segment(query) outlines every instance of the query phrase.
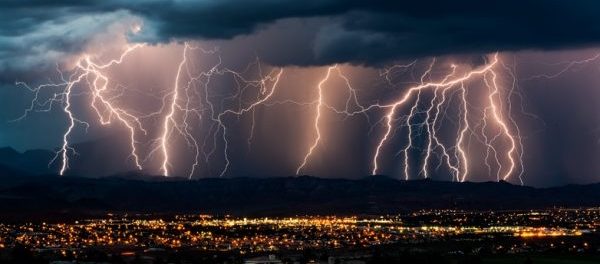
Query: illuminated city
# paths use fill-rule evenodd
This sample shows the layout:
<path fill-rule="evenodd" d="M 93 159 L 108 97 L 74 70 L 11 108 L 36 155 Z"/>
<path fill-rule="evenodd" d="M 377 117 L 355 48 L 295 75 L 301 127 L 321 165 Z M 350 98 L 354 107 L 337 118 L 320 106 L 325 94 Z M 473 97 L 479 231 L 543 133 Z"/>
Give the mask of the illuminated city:
<path fill-rule="evenodd" d="M 600 251 L 600 208 L 585 209 L 561 209 L 524 211 L 474 212 L 455 210 L 424 210 L 401 215 L 372 217 L 363 216 L 339 217 L 314 216 L 270 218 L 238 218 L 229 216 L 217 217 L 206 215 L 181 215 L 157 217 L 150 215 L 108 215 L 102 218 L 75 221 L 67 223 L 0 224 L 0 248 L 11 248 L 18 244 L 29 247 L 40 256 L 70 256 L 84 260 L 89 257 L 89 251 L 96 250 L 125 257 L 143 255 L 149 252 L 164 252 L 182 250 L 197 252 L 229 252 L 241 257 L 264 254 L 293 255 L 306 250 L 325 251 L 348 250 L 362 250 L 383 246 L 405 247 L 409 245 L 426 249 L 428 244 L 469 241 L 478 241 L 483 244 L 473 250 L 481 250 L 495 254 L 517 254 L 529 252 L 576 252 L 581 255 Z M 460 250 L 458 246 L 449 248 L 447 254 Z M 340 257 L 353 257 L 352 253 L 346 256 L 340 251 Z"/>

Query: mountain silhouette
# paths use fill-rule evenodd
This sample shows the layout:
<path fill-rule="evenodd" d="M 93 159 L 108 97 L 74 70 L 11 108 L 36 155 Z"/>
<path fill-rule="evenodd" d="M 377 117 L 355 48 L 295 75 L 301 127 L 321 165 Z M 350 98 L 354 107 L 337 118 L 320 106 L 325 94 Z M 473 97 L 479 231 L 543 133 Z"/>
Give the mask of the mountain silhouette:
<path fill-rule="evenodd" d="M 14 180 L 1 180 L 0 185 L 0 213 L 4 218 L 58 215 L 66 216 L 114 213 L 192 213 L 229 214 L 243 216 L 261 216 L 326 215 L 330 214 L 343 215 L 367 214 L 372 215 L 391 214 L 423 209 L 509 210 L 560 207 L 591 207 L 600 205 L 600 184 L 576 185 L 548 188 L 537 188 L 514 185 L 505 182 L 459 183 L 427 180 L 401 181 L 382 176 L 370 176 L 358 180 L 336 179 L 326 179 L 306 176 L 270 178 L 214 178 L 190 180 L 145 176 L 134 180 L 135 174 L 127 177 L 86 178 L 63 176 L 22 176 L 17 172 L 0 168 L 14 176 L 3 176 Z"/>
<path fill-rule="evenodd" d="M 116 137 L 104 137 L 96 140 L 77 143 L 70 146 L 77 151 L 77 155 L 69 154 L 70 163 L 66 174 L 89 177 L 102 177 L 130 171 L 135 169 L 133 162 L 130 158 L 128 150 L 110 146 L 127 146 L 127 142 Z M 55 160 L 53 160 L 56 155 L 55 151 L 41 149 L 29 150 L 21 153 L 9 147 L 0 148 L 0 165 L 17 170 L 25 172 L 30 175 L 40 175 L 55 174 L 59 171 L 61 164 L 61 157 Z M 109 147 L 111 151 L 105 151 Z"/>

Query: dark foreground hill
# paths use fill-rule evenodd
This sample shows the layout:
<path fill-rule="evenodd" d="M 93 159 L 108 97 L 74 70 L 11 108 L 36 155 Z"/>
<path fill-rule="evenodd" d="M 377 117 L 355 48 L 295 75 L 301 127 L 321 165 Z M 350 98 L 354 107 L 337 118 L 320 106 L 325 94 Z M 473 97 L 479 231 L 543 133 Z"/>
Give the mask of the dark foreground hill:
<path fill-rule="evenodd" d="M 359 180 L 329 179 L 310 177 L 262 178 L 245 178 L 186 180 L 156 178 L 136 179 L 115 177 L 98 179 L 50 176 L 17 177 L 21 172 L 6 171 L 0 182 L 0 217 L 4 219 L 53 216 L 58 215 L 67 216 L 101 214 L 109 212 L 170 213 L 182 213 L 186 212 L 218 214 L 229 214 L 245 216 L 269 215 L 273 216 L 315 214 L 379 214 L 396 213 L 411 210 L 435 208 L 448 208 L 486 210 L 491 209 L 505 210 L 559 207 L 577 207 L 600 206 L 600 184 L 568 186 L 542 189 L 512 185 L 504 182 L 458 183 L 423 180 L 417 181 L 401 181 L 379 176 L 367 177 Z"/>

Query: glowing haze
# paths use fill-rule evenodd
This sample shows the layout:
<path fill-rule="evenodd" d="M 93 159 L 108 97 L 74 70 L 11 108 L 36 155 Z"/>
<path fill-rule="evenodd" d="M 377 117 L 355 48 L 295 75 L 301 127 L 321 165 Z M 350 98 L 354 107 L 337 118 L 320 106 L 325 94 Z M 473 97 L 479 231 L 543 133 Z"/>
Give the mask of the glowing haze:
<path fill-rule="evenodd" d="M 584 14 L 570 14 L 584 8 L 597 9 L 596 4 L 575 3 L 566 7 L 557 1 L 553 7 L 546 6 L 541 13 L 559 12 L 565 22 L 551 34 L 545 31 L 556 24 L 554 20 L 542 19 L 539 24 L 508 24 L 497 30 L 501 38 L 492 30 L 498 21 L 526 19 L 521 12 L 536 10 L 536 6 L 509 1 L 499 10 L 491 11 L 473 1 L 460 1 L 453 6 L 441 3 L 428 15 L 419 3 L 400 6 L 387 1 L 367 4 L 357 1 L 313 1 L 300 5 L 293 1 L 258 1 L 252 7 L 241 1 L 141 1 L 135 4 L 118 1 L 90 1 L 78 4 L 65 1 L 11 1 L 0 9 L 0 15 L 32 18 L 0 21 L 5 26 L 0 33 L 0 75 L 4 123 L 0 127 L 0 143 L 22 150 L 37 148 L 53 149 L 55 157 L 47 162 L 61 175 L 68 175 L 78 162 L 97 158 L 99 152 L 119 157 L 123 162 L 114 164 L 114 172 L 137 171 L 153 175 L 190 177 L 314 175 L 325 177 L 359 177 L 382 174 L 408 180 L 430 178 L 453 181 L 507 181 L 518 184 L 549 185 L 565 182 L 591 182 L 600 169 L 593 158 L 598 149 L 582 145 L 584 140 L 595 146 L 596 109 L 578 105 L 572 111 L 583 111 L 582 117 L 574 121 L 560 108 L 564 105 L 577 105 L 577 99 L 565 99 L 566 94 L 581 98 L 597 96 L 594 89 L 569 90 L 565 84 L 582 86 L 595 80 L 593 70 L 600 58 L 594 50 L 599 29 L 587 24 L 574 33 L 562 28 L 593 18 Z M 91 145 L 94 153 L 77 151 L 82 144 Z M 590 136 L 569 140 L 584 128 Z M 580 158 L 564 154 L 584 149 Z M 489 20 L 471 13 L 485 10 Z M 535 39 L 526 36 L 531 31 L 539 32 Z M 386 17 L 390 24 L 382 25 L 379 17 Z M 95 165 L 90 164 L 89 175 L 94 175 Z M 560 124 L 570 124 L 574 129 L 563 129 Z M 56 11 L 56 16 L 42 10 Z"/>

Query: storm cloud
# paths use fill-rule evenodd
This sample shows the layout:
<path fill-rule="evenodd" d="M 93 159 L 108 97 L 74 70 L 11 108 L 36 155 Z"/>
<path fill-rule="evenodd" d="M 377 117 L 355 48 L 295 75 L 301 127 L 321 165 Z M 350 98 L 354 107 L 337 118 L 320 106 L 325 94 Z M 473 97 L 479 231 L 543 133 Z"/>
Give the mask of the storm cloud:
<path fill-rule="evenodd" d="M 22 68 L 40 62 L 53 60 L 65 53 L 79 51 L 95 34 L 106 32 L 112 24 L 135 17 L 144 25 L 140 34 L 129 36 L 131 41 L 166 43 L 173 41 L 227 39 L 255 33 L 287 19 L 310 20 L 319 18 L 320 24 L 306 28 L 299 26 L 285 29 L 311 38 L 299 40 L 311 47 L 296 52 L 297 56 L 286 56 L 271 63 L 285 65 L 319 65 L 343 62 L 372 65 L 400 59 L 435 55 L 462 54 L 530 49 L 550 49 L 575 48 L 596 45 L 600 40 L 600 24 L 597 17 L 600 3 L 590 0 L 566 1 L 557 0 L 541 1 L 528 0 L 488 1 L 467 0 L 453 1 L 405 1 L 311 0 L 303 1 L 283 0 L 279 1 L 269 0 L 170 1 L 158 0 L 134 1 L 113 0 L 97 1 L 73 1 L 9 0 L 0 5 L 0 46 L 0 69 L 12 67 Z M 289 38 L 290 32 L 279 35 L 270 34 L 270 42 L 279 43 L 278 38 Z M 15 63 L 15 57 L 24 57 L 20 65 Z"/>

